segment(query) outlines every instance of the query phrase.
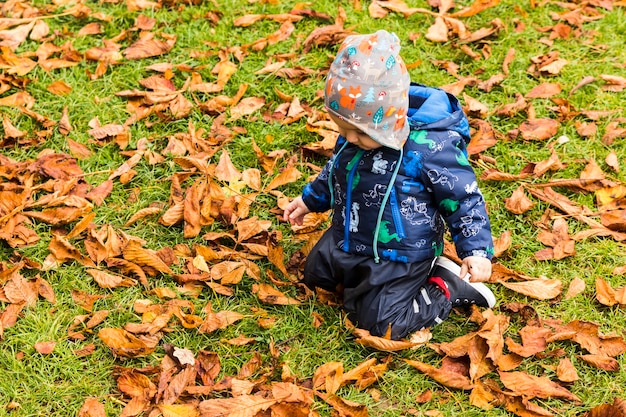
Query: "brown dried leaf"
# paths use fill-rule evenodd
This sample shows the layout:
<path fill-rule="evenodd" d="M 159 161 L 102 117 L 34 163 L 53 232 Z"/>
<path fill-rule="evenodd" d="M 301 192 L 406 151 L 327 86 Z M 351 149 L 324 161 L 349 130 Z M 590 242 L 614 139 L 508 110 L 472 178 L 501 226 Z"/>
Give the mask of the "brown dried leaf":
<path fill-rule="evenodd" d="M 500 379 L 504 386 L 519 395 L 523 395 L 528 397 L 549 398 L 561 398 L 578 403 L 582 401 L 575 395 L 565 388 L 545 377 L 540 377 L 528 374 L 524 372 L 517 371 L 509 372 L 503 372 L 499 371 Z"/>
<path fill-rule="evenodd" d="M 555 298 L 561 294 L 562 286 L 562 282 L 557 279 L 536 279 L 523 282 L 501 282 L 502 285 L 512 290 L 536 299 L 542 300 L 546 300 Z"/>
<path fill-rule="evenodd" d="M 278 176 L 274 177 L 270 183 L 265 189 L 266 191 L 273 190 L 279 187 L 296 181 L 302 177 L 302 173 L 296 168 L 291 166 L 280 172 Z"/>
<path fill-rule="evenodd" d="M 543 83 L 531 89 L 532 90 L 526 94 L 526 98 L 548 98 L 552 97 L 561 93 L 561 88 L 560 84 L 556 83 Z"/>
<path fill-rule="evenodd" d="M 579 379 L 578 374 L 570 359 L 568 358 L 564 358 L 559 361 L 556 372 L 557 374 L 557 378 L 561 381 L 567 383 L 575 382 Z"/>
<path fill-rule="evenodd" d="M 47 341 L 45 342 L 39 342 L 35 343 L 34 347 L 37 352 L 43 355 L 46 355 L 51 354 L 56 346 L 57 342 L 51 341 Z"/>
<path fill-rule="evenodd" d="M 473 385 L 468 377 L 453 370 L 441 368 L 436 368 L 431 365 L 418 361 L 405 359 L 404 361 L 411 366 L 426 374 L 442 385 L 452 388 L 464 390 L 472 390 Z"/>
<path fill-rule="evenodd" d="M 605 355 L 591 354 L 585 355 L 579 355 L 578 357 L 587 363 L 596 368 L 601 369 L 607 371 L 615 372 L 620 370 L 620 365 L 618 361 L 614 358 Z"/>
<path fill-rule="evenodd" d="M 145 34 L 136 42 L 127 48 L 124 52 L 126 59 L 135 60 L 162 55 L 168 53 L 172 48 L 176 42 L 176 36 L 174 35 L 162 36 L 167 40 L 154 39 L 152 32 L 144 32 Z"/>
<path fill-rule="evenodd" d="M 524 191 L 524 186 L 519 186 L 512 194 L 510 198 L 505 198 L 505 205 L 506 209 L 515 214 L 522 214 L 534 207 L 536 203 L 535 203 L 527 197 Z"/>
<path fill-rule="evenodd" d="M 216 179 L 226 182 L 231 182 L 240 180 L 242 176 L 241 172 L 235 167 L 230 158 L 228 151 L 225 148 L 220 155 L 219 161 L 214 174 Z"/>
<path fill-rule="evenodd" d="M 521 136 L 525 140 L 546 140 L 555 136 L 559 127 L 559 122 L 553 119 L 543 118 L 537 119 L 527 120 L 522 123 L 519 128 Z"/>
<path fill-rule="evenodd" d="M 141 247 L 139 241 L 131 240 L 124 249 L 122 254 L 125 260 L 135 263 L 141 266 L 153 268 L 162 273 L 170 275 L 174 274 L 173 272 L 165 262 L 158 257 L 155 251 L 146 249 Z"/>
<path fill-rule="evenodd" d="M 109 347 L 114 355 L 118 356 L 131 358 L 136 357 L 146 356 L 154 351 L 154 346 L 150 346 L 142 340 L 125 330 L 116 328 L 103 328 L 98 333 L 99 338 Z"/>
<path fill-rule="evenodd" d="M 241 395 L 231 398 L 203 400 L 199 405 L 200 417 L 224 416 L 253 417 L 266 410 L 279 401 L 272 398 L 266 398 L 255 395 Z"/>
<path fill-rule="evenodd" d="M 104 404 L 100 403 L 97 398 L 87 398 L 84 402 L 80 410 L 79 409 L 78 417 L 106 417 L 106 414 Z"/>
<path fill-rule="evenodd" d="M 266 303 L 278 305 L 297 305 L 301 304 L 301 302 L 285 295 L 281 292 L 268 284 L 263 283 L 259 284 L 253 284 L 252 288 L 252 292 L 256 294 L 261 301 Z"/>
<path fill-rule="evenodd" d="M 565 296 L 565 299 L 569 299 L 572 298 L 581 293 L 585 290 L 586 286 L 585 281 L 577 277 L 573 279 L 570 283 L 568 290 Z"/>

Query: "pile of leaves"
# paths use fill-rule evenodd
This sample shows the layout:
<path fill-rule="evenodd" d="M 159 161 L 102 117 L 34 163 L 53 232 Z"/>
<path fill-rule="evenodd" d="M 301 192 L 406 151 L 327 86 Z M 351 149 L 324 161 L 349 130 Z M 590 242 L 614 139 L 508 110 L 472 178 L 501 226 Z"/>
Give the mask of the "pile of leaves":
<path fill-rule="evenodd" d="M 96 63 L 89 79 L 96 80 L 123 62 L 167 55 L 176 44 L 176 36 L 161 31 L 157 21 L 141 13 L 148 8 L 173 7 L 177 1 L 125 1 L 128 11 L 136 14 L 135 25 L 99 46 L 79 53 L 69 41 L 58 46 L 46 20 L 71 17 L 86 23 L 77 35 L 97 37 L 112 18 L 80 2 L 40 8 L 19 0 L 10 0 L 1 6 L 0 104 L 30 119 L 38 130 L 21 130 L 4 114 L 0 148 L 18 147 L 41 149 L 34 158 L 18 162 L 0 153 L 0 242 L 13 249 L 9 259 L 0 261 L 0 338 L 40 299 L 56 303 L 55 289 L 39 272 L 57 270 L 71 263 L 81 265 L 99 288 L 111 290 L 139 285 L 163 303 L 138 298 L 131 308 L 142 320 L 116 329 L 105 324 L 110 311 L 93 309 L 101 294 L 74 290 L 71 298 L 87 312 L 75 317 L 67 332 L 68 339 L 89 343 L 73 353 L 87 356 L 103 345 L 118 358 L 144 357 L 160 349 L 165 352 L 160 363 L 144 368 L 115 367 L 114 376 L 124 400 L 122 415 L 171 416 L 315 416 L 314 399 L 324 401 L 340 416 L 367 416 L 367 408 L 336 395 L 346 384 L 379 396 L 372 386 L 383 376 L 394 357 L 367 360 L 349 371 L 339 362 L 324 363 L 309 377 L 294 376 L 281 360 L 281 350 L 272 344 L 266 364 L 258 353 L 234 375 L 224 375 L 217 353 L 206 351 L 195 352 L 161 342 L 164 334 L 173 330 L 212 334 L 245 318 L 239 311 L 214 311 L 210 302 L 200 308 L 178 294 L 192 298 L 207 289 L 229 298 L 245 276 L 254 280 L 252 289 L 262 304 L 297 305 L 313 296 L 299 281 L 304 257 L 323 229 L 329 213 L 307 215 L 305 225 L 292 228 L 293 236 L 305 243 L 285 264 L 284 237 L 274 223 L 251 214 L 260 195 L 275 197 L 277 220 L 289 199 L 280 188 L 303 179 L 303 167 L 317 171 L 321 168 L 284 149 L 266 153 L 252 142 L 260 169 L 235 166 L 226 146 L 246 129 L 235 123 L 259 113 L 267 123 L 303 124 L 321 140 L 303 146 L 301 151 L 328 156 L 338 133 L 320 108 L 278 91 L 283 102 L 271 108 L 264 98 L 247 95 L 249 85 L 241 84 L 233 97 L 222 93 L 231 78 L 248 55 L 289 39 L 304 18 L 325 22 L 307 35 L 298 53 L 336 45 L 353 30 L 345 28 L 346 14 L 340 6 L 335 19 L 301 4 L 284 14 L 239 16 L 232 24 L 252 30 L 261 19 L 280 23 L 279 30 L 245 45 L 215 47 L 210 53 L 220 58 L 211 71 L 216 80 L 204 81 L 197 68 L 166 63 L 147 66 L 152 75 L 141 80 L 135 89 L 116 92 L 130 114 L 126 120 L 102 125 L 96 117 L 83 127 L 92 146 L 116 146 L 126 160 L 98 184 L 90 184 L 79 162 L 94 155 L 89 146 L 71 139 L 73 108 L 66 108 L 57 120 L 33 111 L 38 100 L 28 92 L 29 74 L 37 66 L 46 71 Z M 500 312 L 473 310 L 470 316 L 477 330 L 445 343 L 430 343 L 430 331 L 419 332 L 410 340 L 393 341 L 386 337 L 374 337 L 346 322 L 359 344 L 387 353 L 427 346 L 443 357 L 440 366 L 406 359 L 406 363 L 446 387 L 468 391 L 471 404 L 486 410 L 499 406 L 519 416 L 558 416 L 532 399 L 558 399 L 580 405 L 581 400 L 566 387 L 578 379 L 576 368 L 565 351 L 552 345 L 566 340 L 579 347 L 576 358 L 607 373 L 621 370 L 616 358 L 626 351 L 623 334 L 602 335 L 596 323 L 543 318 L 528 304 L 510 303 L 500 306 Z M 615 112 L 578 110 L 564 99 L 553 99 L 556 118 L 537 118 L 532 99 L 555 97 L 562 92 L 558 83 L 543 83 L 493 112 L 498 117 L 528 116 L 518 127 L 502 134 L 487 121 L 487 107 L 463 91 L 469 85 L 487 93 L 504 81 L 516 51 L 510 50 L 500 72 L 484 80 L 460 76 L 454 62 L 435 63 L 459 80 L 442 88 L 462 97 L 474 132 L 468 151 L 481 170 L 481 181 L 519 182 L 519 187 L 505 201 L 510 213 L 524 214 L 540 201 L 550 206 L 537 224 L 543 249 L 534 254 L 538 261 L 575 257 L 575 242 L 592 237 L 626 240 L 626 185 L 611 179 L 590 156 L 578 179 L 543 179 L 565 168 L 553 147 L 547 160 L 529 162 L 517 173 L 501 172 L 484 152 L 501 140 L 547 141 L 555 136 L 562 122 L 576 119 L 577 134 L 587 138 L 597 134 L 596 122 Z M 434 20 L 425 37 L 432 42 L 457 42 L 461 51 L 475 59 L 490 57 L 488 39 L 496 38 L 505 25 L 497 19 L 472 32 L 463 20 L 499 4 L 497 0 L 479 1 L 454 13 L 454 2 L 441 2 L 429 9 L 408 7 L 402 0 L 375 1 L 368 4 L 369 16 L 382 20 L 390 13 L 427 15 Z M 171 162 L 176 166 L 167 203 L 155 202 L 133 214 L 122 227 L 97 221 L 97 213 L 115 187 L 123 187 L 137 175 L 137 164 L 158 165 Z M 563 283 L 558 278 L 532 277 L 508 268 L 497 260 L 511 249 L 510 232 L 496 238 L 496 261 L 490 282 L 534 299 L 553 301 L 577 296 L 585 290 L 584 280 L 573 280 L 564 295 Z M 553 26 L 543 29 L 551 41 L 570 36 L 588 36 L 583 23 L 602 18 L 602 9 L 623 6 L 614 2 L 563 3 Z M 161 150 L 145 138 L 133 142 L 129 126 L 187 119 L 194 109 L 213 117 L 210 130 L 199 129 L 189 120 L 186 131 L 171 135 Z M 178 227 L 186 240 L 201 237 L 204 244 L 180 244 L 153 251 L 145 240 L 123 229 L 154 216 L 163 227 Z M 257 75 L 272 75 L 296 83 L 319 76 L 316 70 L 300 66 L 294 57 L 287 54 L 267 64 Z M 555 53 L 533 57 L 527 71 L 536 76 L 556 76 L 568 63 Z M 604 306 L 626 307 L 625 287 L 615 288 L 598 276 L 595 291 L 596 300 Z M 553 379 L 515 370 L 526 359 L 559 358 Z M 583 78 L 573 91 L 589 83 L 600 83 L 603 89 L 617 93 L 626 89 L 626 79 L 615 74 Z M 625 119 L 613 119 L 600 141 L 608 148 L 626 135 Z M 626 415 L 626 404 L 619 398 L 588 413 L 593 416 Z M 584 207 L 555 189 L 596 194 L 597 207 Z M 42 260 L 26 258 L 19 249 L 38 244 L 45 238 L 48 255 Z M 104 406 L 99 399 L 87 398 L 80 416 L 104 416 Z M 48 149 L 44 142 L 55 135 L 63 136 L 69 153 Z M 251 311 L 261 328 L 270 328 L 275 320 L 262 309 Z M 52 94 L 67 95 L 73 88 L 60 78 L 47 88 Z M 178 291 L 153 285 L 153 277 L 173 279 Z M 45 340 L 34 347 L 41 354 L 52 354 L 57 343 Z M 614 173 L 620 170 L 617 154 L 612 150 L 604 162 Z M 566 216 L 587 228 L 570 236 Z M 520 316 L 525 326 L 516 332 L 508 327 L 512 316 Z M 245 347 L 254 341 L 242 335 L 226 342 Z M 33 51 L 16 52 L 27 42 L 38 47 Z M 179 89 L 174 82 L 179 74 L 188 74 Z M 223 15 L 216 11 L 206 17 L 217 23 Z M 448 243 L 445 253 L 455 260 L 454 246 Z M 428 402 L 432 393 L 426 391 L 417 402 Z M 205 232 L 217 222 L 223 232 Z M 615 269 L 614 274 L 625 274 L 626 265 Z M 321 296 L 320 301 L 332 303 L 332 297 Z M 192 51 L 190 56 L 199 56 L 207 51 Z M 191 1 L 176 7 L 194 7 Z"/>

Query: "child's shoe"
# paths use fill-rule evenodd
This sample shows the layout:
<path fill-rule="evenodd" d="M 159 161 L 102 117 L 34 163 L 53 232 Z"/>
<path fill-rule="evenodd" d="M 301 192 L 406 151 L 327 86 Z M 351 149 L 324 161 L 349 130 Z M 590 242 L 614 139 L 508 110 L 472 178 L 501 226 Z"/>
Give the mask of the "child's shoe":
<path fill-rule="evenodd" d="M 460 267 L 450 259 L 440 256 L 436 260 L 431 270 L 430 277 L 430 281 L 440 285 L 445 285 L 444 293 L 449 297 L 453 307 L 466 306 L 473 304 L 483 307 L 492 308 L 496 303 L 495 297 L 491 290 L 483 283 L 475 283 L 469 282 L 469 274 L 463 279 L 459 279 Z"/>

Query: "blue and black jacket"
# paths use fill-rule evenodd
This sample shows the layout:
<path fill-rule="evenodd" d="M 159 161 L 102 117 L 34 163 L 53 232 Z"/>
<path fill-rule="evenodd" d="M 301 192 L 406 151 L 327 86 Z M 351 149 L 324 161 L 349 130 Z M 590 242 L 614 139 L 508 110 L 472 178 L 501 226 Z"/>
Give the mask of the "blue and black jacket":
<path fill-rule="evenodd" d="M 332 230 L 338 246 L 346 252 L 399 262 L 413 262 L 431 259 L 443 252 L 444 225 L 448 226 L 459 257 L 480 256 L 491 259 L 493 255 L 493 241 L 484 199 L 477 185 L 475 173 L 469 163 L 466 148 L 470 138 L 468 121 L 457 99 L 443 90 L 412 83 L 409 90 L 409 109 L 406 116 L 411 132 L 402 150 L 383 147 L 367 151 L 347 142 L 343 136 L 339 135 L 332 157 L 315 180 L 304 187 L 302 199 L 311 211 L 321 212 L 333 208 Z"/>

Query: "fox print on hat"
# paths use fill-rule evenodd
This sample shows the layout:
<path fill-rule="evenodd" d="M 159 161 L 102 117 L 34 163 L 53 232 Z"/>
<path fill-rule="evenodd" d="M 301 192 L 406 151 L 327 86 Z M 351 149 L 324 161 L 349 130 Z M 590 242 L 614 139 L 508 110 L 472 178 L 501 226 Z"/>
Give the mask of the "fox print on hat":
<path fill-rule="evenodd" d="M 380 30 L 372 34 L 348 36 L 341 45 L 328 73 L 325 89 L 325 106 L 330 113 L 347 122 L 364 132 L 381 145 L 394 149 L 401 149 L 408 137 L 409 127 L 406 118 L 408 106 L 408 94 L 410 79 L 406 66 L 399 54 L 400 44 L 397 36 L 384 30 Z"/>

